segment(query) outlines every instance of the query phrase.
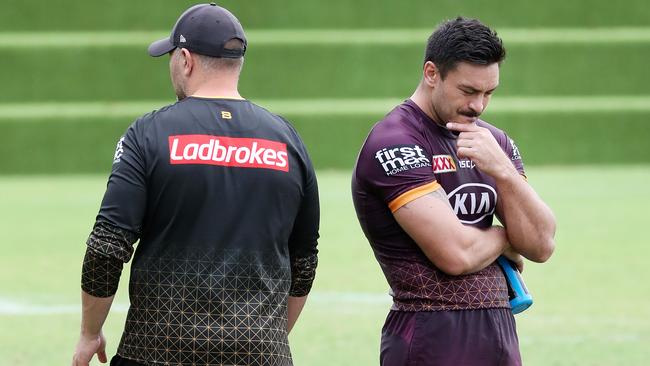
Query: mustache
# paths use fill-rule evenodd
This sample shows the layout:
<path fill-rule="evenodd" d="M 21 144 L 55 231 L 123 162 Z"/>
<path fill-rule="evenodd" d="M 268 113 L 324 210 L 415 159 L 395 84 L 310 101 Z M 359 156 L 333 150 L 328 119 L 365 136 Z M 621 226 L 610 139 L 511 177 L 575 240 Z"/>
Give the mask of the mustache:
<path fill-rule="evenodd" d="M 471 118 L 480 116 L 481 113 L 478 112 L 473 110 L 462 110 L 458 112 L 459 114 L 464 116 L 471 117 Z"/>

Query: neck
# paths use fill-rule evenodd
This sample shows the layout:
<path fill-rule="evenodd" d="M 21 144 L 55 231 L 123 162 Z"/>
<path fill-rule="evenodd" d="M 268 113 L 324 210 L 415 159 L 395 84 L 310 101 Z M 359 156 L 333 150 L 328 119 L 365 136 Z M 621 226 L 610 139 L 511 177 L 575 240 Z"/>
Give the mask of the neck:
<path fill-rule="evenodd" d="M 209 76 L 201 76 L 196 78 L 199 82 L 188 88 L 188 96 L 209 97 L 218 97 L 238 99 L 243 99 L 238 91 L 238 77 L 234 77 L 229 75 Z"/>
<path fill-rule="evenodd" d="M 424 86 L 422 82 L 421 82 L 416 89 L 410 98 L 423 112 L 437 124 L 441 126 L 444 126 L 436 112 L 433 107 L 433 104 L 431 103 L 432 97 L 432 90 Z"/>

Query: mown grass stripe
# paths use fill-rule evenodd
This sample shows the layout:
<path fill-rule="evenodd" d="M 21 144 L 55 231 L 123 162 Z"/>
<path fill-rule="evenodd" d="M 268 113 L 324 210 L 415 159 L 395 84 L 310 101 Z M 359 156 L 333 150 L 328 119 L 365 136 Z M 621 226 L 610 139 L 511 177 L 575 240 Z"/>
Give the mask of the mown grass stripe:
<path fill-rule="evenodd" d="M 488 113 L 510 113 L 514 112 L 541 113 L 627 112 L 650 112 L 650 96 L 568 96 L 566 97 L 495 97 L 488 108 Z M 16 103 L 0 104 L 0 121 L 20 120 L 67 119 L 99 118 L 104 117 L 133 118 L 170 103 L 172 101 L 128 101 L 124 102 L 80 102 Z M 385 99 L 297 99 L 275 100 L 255 100 L 254 102 L 278 114 L 295 115 L 384 115 L 403 99 L 387 98 Z"/>
<path fill-rule="evenodd" d="M 432 29 L 351 29 L 345 30 L 335 29 L 301 29 L 267 30 L 255 29 L 246 31 L 251 45 L 290 45 L 363 44 L 397 45 L 410 44 L 424 44 Z M 117 31 L 33 32 L 0 32 L 0 48 L 71 47 L 104 47 L 127 46 L 145 46 L 154 40 L 169 36 L 168 31 L 161 30 L 157 31 Z M 504 28 L 496 29 L 507 45 L 518 44 L 541 44 L 548 43 L 571 44 L 577 43 L 592 44 L 631 43 L 650 43 L 650 27 L 618 27 L 614 28 Z"/>
<path fill-rule="evenodd" d="M 41 315 L 64 314 L 73 314 L 80 313 L 81 309 L 81 304 L 51 304 L 37 303 L 21 300 L 0 297 L 0 316 L 5 315 Z M 337 304 L 376 305 L 389 306 L 391 302 L 391 298 L 388 294 L 360 292 L 323 292 L 313 291 L 310 295 L 310 302 L 324 304 Z M 120 303 L 114 303 L 110 311 L 122 313 L 128 311 L 128 304 Z"/>

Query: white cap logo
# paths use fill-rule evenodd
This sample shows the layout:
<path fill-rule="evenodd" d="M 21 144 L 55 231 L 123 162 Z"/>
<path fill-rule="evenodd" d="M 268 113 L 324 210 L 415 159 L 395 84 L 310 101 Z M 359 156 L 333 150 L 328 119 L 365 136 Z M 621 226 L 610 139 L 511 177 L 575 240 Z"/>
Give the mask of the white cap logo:
<path fill-rule="evenodd" d="M 184 36 L 182 35 L 180 35 L 180 43 L 186 43 L 186 40 Z"/>

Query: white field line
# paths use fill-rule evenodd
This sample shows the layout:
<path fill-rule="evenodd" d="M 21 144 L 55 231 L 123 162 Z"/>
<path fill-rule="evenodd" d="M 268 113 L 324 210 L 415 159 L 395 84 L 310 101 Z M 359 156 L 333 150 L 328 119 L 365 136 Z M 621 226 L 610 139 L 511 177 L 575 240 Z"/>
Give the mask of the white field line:
<path fill-rule="evenodd" d="M 32 315 L 81 314 L 81 304 L 54 304 L 50 305 L 33 303 L 23 300 L 15 300 L 7 298 L 0 298 L 0 316 L 7 315 L 25 316 Z M 314 304 L 337 305 L 380 305 L 388 309 L 392 301 L 389 295 L 385 294 L 377 293 L 347 292 L 312 292 L 309 296 L 309 302 Z M 118 303 L 112 305 L 111 312 L 124 313 L 128 310 L 128 304 Z"/>
<path fill-rule="evenodd" d="M 321 292 L 313 291 L 309 296 L 308 305 L 323 306 L 330 310 L 351 312 L 366 311 L 370 305 L 379 310 L 388 311 L 391 303 L 390 295 L 378 293 L 348 292 Z M 573 315 L 569 318 L 552 314 L 536 313 L 527 320 L 534 327 L 553 327 L 570 325 L 583 326 L 616 327 L 627 326 L 635 326 L 648 321 L 645 317 L 637 318 L 625 316 L 608 317 L 578 316 Z M 592 335 L 572 334 L 556 335 L 549 337 L 520 334 L 520 343 L 528 345 L 532 344 L 551 343 L 574 344 L 597 340 L 612 343 L 624 343 L 647 342 L 647 336 L 638 331 L 627 332 L 623 333 L 596 334 Z M 34 316 L 79 315 L 81 311 L 81 304 L 49 305 L 31 303 L 24 300 L 14 300 L 6 298 L 0 298 L 0 316 Z M 111 312 L 116 313 L 126 313 L 129 305 L 122 303 L 112 305 Z"/>
<path fill-rule="evenodd" d="M 49 119 L 85 119 L 106 117 L 123 118 L 133 118 L 161 107 L 172 101 L 127 101 L 123 102 L 61 102 L 31 103 L 0 103 L 0 120 L 26 120 L 37 121 Z M 511 112 L 536 113 L 627 112 L 650 112 L 650 96 L 578 96 L 556 97 L 497 97 L 491 101 L 486 113 L 506 113 Z M 278 114 L 293 116 L 299 116 L 384 115 L 401 102 L 403 99 L 381 98 L 379 99 L 295 99 L 273 100 L 254 100 L 254 102 Z"/>
<path fill-rule="evenodd" d="M 246 32 L 250 45 L 342 45 L 376 44 L 381 45 L 402 45 L 411 44 L 424 45 L 433 28 L 429 29 L 276 29 L 253 29 Z M 168 29 L 158 31 L 102 31 L 0 32 L 0 48 L 18 48 L 53 47 L 58 48 L 77 47 L 145 46 L 153 41 L 170 35 Z M 498 33 L 503 39 L 506 45 L 521 44 L 575 44 L 650 43 L 650 27 L 610 27 L 608 28 L 497 28 Z"/>

